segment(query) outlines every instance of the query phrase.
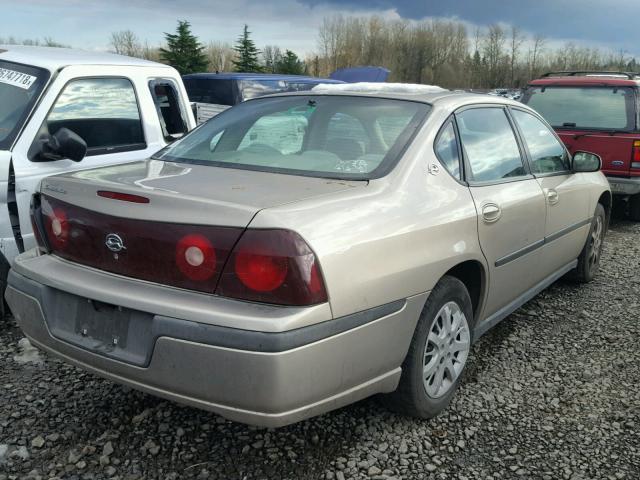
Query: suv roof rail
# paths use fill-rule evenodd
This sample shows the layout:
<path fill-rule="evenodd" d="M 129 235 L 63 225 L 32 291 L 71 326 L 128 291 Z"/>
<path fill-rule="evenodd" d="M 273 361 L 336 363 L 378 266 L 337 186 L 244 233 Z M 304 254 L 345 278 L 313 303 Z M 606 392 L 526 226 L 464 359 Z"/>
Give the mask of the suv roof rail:
<path fill-rule="evenodd" d="M 609 76 L 622 76 L 626 77 L 630 80 L 634 80 L 640 78 L 640 73 L 631 72 L 615 71 L 596 71 L 583 70 L 579 71 L 553 71 L 545 73 L 540 78 L 547 78 L 553 76 L 586 76 L 591 75 L 598 76 L 596 75 Z"/>

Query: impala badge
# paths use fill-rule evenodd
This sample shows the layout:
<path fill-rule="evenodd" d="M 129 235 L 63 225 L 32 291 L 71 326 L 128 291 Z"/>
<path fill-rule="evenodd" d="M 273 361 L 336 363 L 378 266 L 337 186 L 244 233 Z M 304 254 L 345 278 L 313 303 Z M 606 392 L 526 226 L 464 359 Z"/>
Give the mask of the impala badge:
<path fill-rule="evenodd" d="M 111 233 L 106 236 L 105 244 L 108 249 L 113 252 L 119 252 L 126 249 L 126 248 L 122 239 L 120 236 L 114 233 Z"/>

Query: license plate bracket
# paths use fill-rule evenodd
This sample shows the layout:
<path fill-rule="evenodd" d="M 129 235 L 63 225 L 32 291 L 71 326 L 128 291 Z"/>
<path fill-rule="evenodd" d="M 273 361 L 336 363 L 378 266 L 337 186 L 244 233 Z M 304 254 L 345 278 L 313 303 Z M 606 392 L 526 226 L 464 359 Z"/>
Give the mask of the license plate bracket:
<path fill-rule="evenodd" d="M 94 341 L 96 344 L 94 348 L 99 349 L 114 349 L 118 347 L 126 349 L 131 312 L 127 309 L 89 299 L 85 302 L 81 302 L 78 306 L 75 328 L 75 333 L 81 337 Z"/>

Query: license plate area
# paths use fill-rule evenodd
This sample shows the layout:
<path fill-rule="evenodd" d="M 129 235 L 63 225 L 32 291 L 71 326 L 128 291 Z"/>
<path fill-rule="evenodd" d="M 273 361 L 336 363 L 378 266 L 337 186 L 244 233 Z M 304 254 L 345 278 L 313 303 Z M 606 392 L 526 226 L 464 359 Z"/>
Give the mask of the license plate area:
<path fill-rule="evenodd" d="M 118 347 L 126 349 L 127 345 L 127 340 L 131 311 L 120 307 L 92 300 L 88 300 L 79 304 L 78 312 L 76 317 L 75 334 L 85 338 L 90 342 L 96 344 L 96 348 L 113 349 Z"/>
<path fill-rule="evenodd" d="M 50 332 L 56 338 L 85 350 L 116 360 L 144 367 L 149 364 L 155 340 L 153 325 L 154 316 L 151 314 L 85 298 L 48 288 L 44 301 L 48 306 L 46 320 Z"/>

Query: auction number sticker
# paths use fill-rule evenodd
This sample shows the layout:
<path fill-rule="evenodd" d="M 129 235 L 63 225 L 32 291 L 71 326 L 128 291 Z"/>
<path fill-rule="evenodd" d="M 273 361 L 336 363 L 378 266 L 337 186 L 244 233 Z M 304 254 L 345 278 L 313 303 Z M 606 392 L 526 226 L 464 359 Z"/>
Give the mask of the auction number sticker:
<path fill-rule="evenodd" d="M 8 84 L 27 90 L 34 84 L 38 77 L 19 72 L 2 68 L 0 68 L 0 83 Z"/>

